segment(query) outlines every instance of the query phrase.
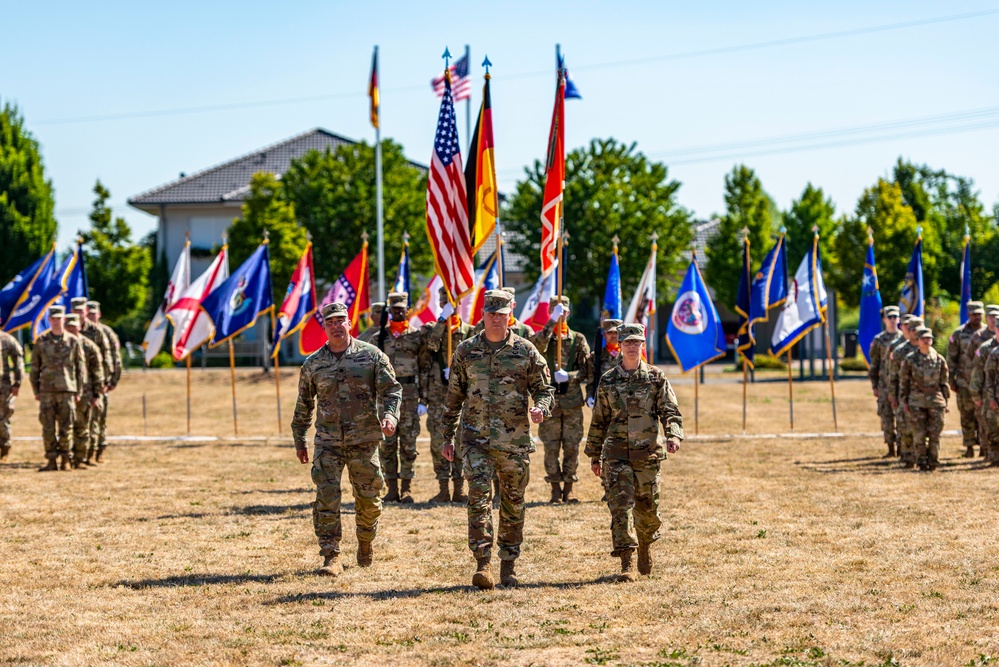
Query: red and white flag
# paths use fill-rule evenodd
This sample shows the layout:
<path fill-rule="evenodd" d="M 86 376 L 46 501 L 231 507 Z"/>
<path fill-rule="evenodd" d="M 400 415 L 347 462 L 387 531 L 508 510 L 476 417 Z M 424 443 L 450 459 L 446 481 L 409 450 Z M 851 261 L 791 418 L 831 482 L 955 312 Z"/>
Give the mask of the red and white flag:
<path fill-rule="evenodd" d="M 555 267 L 557 246 L 561 231 L 565 169 L 564 117 L 565 82 L 564 72 L 560 70 L 550 131 L 545 171 L 545 178 L 541 216 L 542 227 L 541 234 L 541 260 L 542 276 L 548 276 Z"/>
<path fill-rule="evenodd" d="M 438 275 L 434 275 L 432 279 L 411 311 L 410 323 L 414 328 L 419 328 L 426 324 L 436 322 L 439 317 L 442 308 L 439 304 L 439 290 L 443 283 Z"/>
<path fill-rule="evenodd" d="M 518 319 L 525 324 L 529 326 L 536 332 L 540 331 L 550 319 L 550 300 L 556 296 L 556 287 L 555 272 L 553 271 L 546 276 L 539 277 L 531 293 L 525 302 Z"/>
<path fill-rule="evenodd" d="M 352 328 L 352 336 L 357 336 L 360 332 L 360 315 L 370 310 L 369 283 L 368 242 L 364 241 L 361 251 L 355 257 L 331 287 L 302 329 L 299 340 L 300 352 L 305 356 L 320 349 L 327 341 L 321 310 L 325 305 L 336 302 L 342 303 L 347 306 Z"/>
<path fill-rule="evenodd" d="M 180 293 L 179 297 L 167 311 L 166 316 L 174 326 L 172 349 L 173 358 L 178 361 L 183 360 L 213 336 L 214 328 L 211 319 L 200 306 L 202 300 L 229 278 L 228 263 L 228 246 L 224 245 L 207 270 Z"/>
<path fill-rule="evenodd" d="M 188 239 L 176 263 L 170 280 L 164 294 L 163 299 L 146 331 L 142 344 L 144 351 L 145 362 L 148 366 L 159 353 L 165 339 L 168 322 L 166 314 L 180 296 L 190 286 L 190 242 Z"/>
<path fill-rule="evenodd" d="M 624 320 L 625 323 L 639 323 L 644 325 L 648 328 L 651 322 L 651 316 L 656 312 L 656 261 L 657 247 L 654 243 L 650 257 L 631 301 Z"/>

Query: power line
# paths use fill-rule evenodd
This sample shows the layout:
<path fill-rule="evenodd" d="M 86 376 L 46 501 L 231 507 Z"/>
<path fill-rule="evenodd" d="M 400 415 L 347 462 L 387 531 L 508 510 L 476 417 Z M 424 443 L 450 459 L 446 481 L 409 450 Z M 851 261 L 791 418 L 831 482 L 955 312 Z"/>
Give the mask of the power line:
<path fill-rule="evenodd" d="M 984 17 L 999 14 L 999 8 L 988 10 L 851 29 L 706 49 L 653 56 L 642 58 L 574 66 L 572 70 L 576 72 L 627 67 L 651 63 L 734 53 L 871 34 Z M 318 102 L 364 97 L 367 92 L 357 91 L 288 98 L 227 103 L 201 106 L 61 118 L 37 121 L 32 125 L 43 126 L 169 116 Z M 553 75 L 550 70 L 540 70 L 503 75 L 505 80 L 511 80 Z M 409 92 L 426 89 L 427 85 L 411 85 L 385 89 L 386 93 Z"/>

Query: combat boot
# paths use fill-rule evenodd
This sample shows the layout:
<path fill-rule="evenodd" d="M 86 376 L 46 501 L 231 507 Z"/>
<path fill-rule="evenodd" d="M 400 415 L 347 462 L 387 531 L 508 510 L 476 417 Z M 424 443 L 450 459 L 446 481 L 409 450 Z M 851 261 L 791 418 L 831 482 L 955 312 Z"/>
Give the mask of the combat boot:
<path fill-rule="evenodd" d="M 549 502 L 551 504 L 558 504 L 562 502 L 562 492 L 561 487 L 559 483 L 553 482 L 551 485 L 551 496 Z"/>
<path fill-rule="evenodd" d="M 60 464 L 59 469 L 62 471 L 70 471 L 72 470 L 70 458 L 69 454 L 60 454 Z"/>
<path fill-rule="evenodd" d="M 101 446 L 97 448 L 96 455 L 95 459 L 96 463 L 102 463 L 103 459 L 103 453 L 107 446 Z"/>
<path fill-rule="evenodd" d="M 519 584 L 519 580 L 515 571 L 515 560 L 501 560 L 501 571 L 500 573 L 501 583 L 504 587 L 517 587 Z"/>
<path fill-rule="evenodd" d="M 968 446 L 965 451 L 963 455 L 963 458 L 973 458 L 975 457 L 974 446 Z"/>
<path fill-rule="evenodd" d="M 387 480 L 388 492 L 383 499 L 384 502 L 398 502 L 400 497 L 398 487 L 398 480 L 394 479 Z"/>
<path fill-rule="evenodd" d="M 332 577 L 336 577 L 344 571 L 339 559 L 339 553 L 335 553 L 325 557 L 323 566 L 317 570 L 317 574 Z"/>
<path fill-rule="evenodd" d="M 896 451 L 894 443 L 890 443 L 888 446 L 888 452 L 881 458 L 892 458 L 896 456 Z"/>
<path fill-rule="evenodd" d="M 0 446 L 0 463 L 4 463 L 8 461 L 9 455 L 11 448 L 9 445 Z"/>
<path fill-rule="evenodd" d="M 635 581 L 633 558 L 633 550 L 629 550 L 621 553 L 621 573 L 618 577 L 618 582 L 631 582 Z"/>
<path fill-rule="evenodd" d="M 472 584 L 478 588 L 484 590 L 490 590 L 494 588 L 494 582 L 490 571 L 491 559 L 489 556 L 477 559 L 477 568 L 472 579 Z"/>
<path fill-rule="evenodd" d="M 86 468 L 83 462 L 83 461 L 78 460 L 74 460 L 72 464 L 73 469 L 78 470 L 86 470 L 89 468 Z"/>
<path fill-rule="evenodd" d="M 449 484 L 447 480 L 438 480 L 439 484 L 439 493 L 435 496 L 429 499 L 429 503 L 446 503 L 450 501 Z"/>
<path fill-rule="evenodd" d="M 565 482 L 561 497 L 562 503 L 577 503 L 580 501 L 573 494 L 573 482 Z"/>
<path fill-rule="evenodd" d="M 651 544 L 639 540 L 638 553 L 638 571 L 643 575 L 648 575 L 652 572 L 653 560 L 650 551 Z"/>
<path fill-rule="evenodd" d="M 51 458 L 46 465 L 38 470 L 39 472 L 54 471 L 58 470 L 58 466 L 57 462 L 55 458 Z"/>
<path fill-rule="evenodd" d="M 464 481 L 461 477 L 457 479 L 453 480 L 454 490 L 451 500 L 454 503 L 459 503 L 464 504 L 468 502 L 468 497 L 464 490 Z"/>
<path fill-rule="evenodd" d="M 372 565 L 373 557 L 373 549 L 371 541 L 366 541 L 360 540 L 358 544 L 358 550 L 356 556 L 357 562 L 360 567 L 369 567 Z"/>
<path fill-rule="evenodd" d="M 412 504 L 414 500 L 411 494 L 411 479 L 403 479 L 401 482 L 401 486 L 399 502 L 405 504 Z"/>

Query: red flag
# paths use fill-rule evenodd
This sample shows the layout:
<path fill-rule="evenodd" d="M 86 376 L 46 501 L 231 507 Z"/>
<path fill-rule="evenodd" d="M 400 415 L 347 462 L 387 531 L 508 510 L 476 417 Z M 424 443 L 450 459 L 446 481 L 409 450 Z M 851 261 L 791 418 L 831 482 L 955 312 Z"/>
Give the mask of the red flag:
<path fill-rule="evenodd" d="M 303 355 L 311 354 L 322 347 L 327 341 L 321 314 L 322 307 L 332 302 L 341 302 L 347 306 L 352 326 L 352 335 L 356 336 L 360 333 L 359 328 L 360 315 L 370 309 L 368 262 L 368 243 L 365 241 L 360 252 L 352 261 L 329 290 L 317 309 L 302 330 L 300 337 L 300 350 Z"/>
<path fill-rule="evenodd" d="M 561 230 L 565 168 L 564 114 L 565 81 L 564 70 L 560 69 L 550 132 L 545 172 L 545 179 L 541 219 L 542 224 L 541 243 L 541 256 L 542 276 L 548 276 L 555 267 L 557 243 Z"/>

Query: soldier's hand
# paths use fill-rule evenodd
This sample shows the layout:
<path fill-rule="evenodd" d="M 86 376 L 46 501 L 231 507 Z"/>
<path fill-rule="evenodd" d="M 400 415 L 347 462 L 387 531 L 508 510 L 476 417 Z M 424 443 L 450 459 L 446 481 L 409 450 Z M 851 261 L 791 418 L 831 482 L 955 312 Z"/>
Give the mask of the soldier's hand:
<path fill-rule="evenodd" d="M 307 448 L 299 449 L 296 448 L 296 455 L 301 464 L 305 464 L 309 463 L 309 454 Z"/>
<path fill-rule="evenodd" d="M 544 419 L 543 411 L 540 408 L 534 407 L 529 409 L 529 414 L 532 422 L 536 424 L 542 423 Z"/>
<path fill-rule="evenodd" d="M 438 321 L 443 322 L 447 321 L 450 316 L 454 314 L 455 310 L 453 306 L 449 303 L 443 307 L 439 316 Z"/>
<path fill-rule="evenodd" d="M 999 403 L 997 403 L 997 401 L 993 399 L 994 400 L 990 400 L 990 408 L 994 411 L 999 410 Z"/>
<path fill-rule="evenodd" d="M 561 383 L 567 382 L 569 380 L 569 376 L 568 372 L 563 369 L 558 369 L 553 373 L 553 378 L 556 382 Z"/>
<path fill-rule="evenodd" d="M 873 395 L 875 398 L 879 397 L 879 392 L 878 388 L 873 388 Z"/>
<path fill-rule="evenodd" d="M 426 415 L 428 410 L 426 404 L 422 403 L 418 403 L 417 410 L 418 416 L 422 416 L 421 417 Z"/>
<path fill-rule="evenodd" d="M 450 440 L 444 444 L 442 451 L 442 455 L 447 461 L 451 462 L 454 460 L 455 446 L 453 440 Z"/>
<path fill-rule="evenodd" d="M 958 391 L 958 387 L 955 381 L 951 381 L 950 380 L 949 385 L 952 391 L 956 392 Z"/>
<path fill-rule="evenodd" d="M 383 433 L 386 437 L 390 437 L 394 434 L 396 430 L 396 426 L 394 422 L 390 419 L 386 417 L 382 420 L 381 425 L 381 429 Z"/>
<path fill-rule="evenodd" d="M 595 476 L 600 477 L 602 472 L 601 463 L 598 461 L 592 461 L 591 464 L 591 470 Z"/>
<path fill-rule="evenodd" d="M 981 407 L 983 403 L 982 400 L 978 399 L 974 399 L 974 403 L 976 407 L 980 408 Z"/>
<path fill-rule="evenodd" d="M 591 410 L 595 405 L 595 401 L 594 397 L 589 397 L 586 402 L 587 408 L 588 406 Z"/>
<path fill-rule="evenodd" d="M 904 412 L 908 414 L 910 411 L 909 406 L 908 404 L 904 404 L 903 407 Z"/>
<path fill-rule="evenodd" d="M 670 439 L 666 441 L 666 448 L 668 453 L 675 453 L 679 450 L 680 446 L 678 442 L 674 440 Z"/>
<path fill-rule="evenodd" d="M 16 397 L 18 396 L 19 392 L 19 386 L 16 386 L 11 388 L 10 392 L 11 396 Z"/>
<path fill-rule="evenodd" d="M 451 368 L 447 367 L 443 369 L 443 375 L 445 380 L 449 380 L 450 374 L 450 369 Z"/>
<path fill-rule="evenodd" d="M 92 407 L 96 407 L 100 404 L 100 400 L 99 398 L 95 398 L 91 400 L 91 405 Z"/>

